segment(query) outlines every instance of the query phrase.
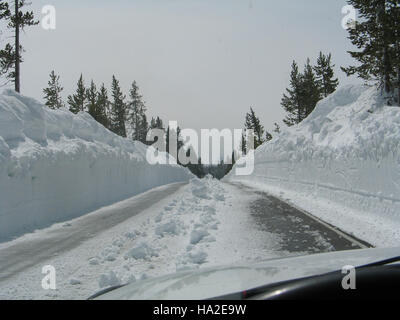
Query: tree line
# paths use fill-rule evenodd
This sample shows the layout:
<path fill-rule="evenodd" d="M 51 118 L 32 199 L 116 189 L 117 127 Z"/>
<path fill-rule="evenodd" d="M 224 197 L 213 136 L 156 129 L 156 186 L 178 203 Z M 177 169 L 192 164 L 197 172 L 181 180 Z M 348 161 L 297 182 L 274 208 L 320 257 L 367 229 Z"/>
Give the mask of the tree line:
<path fill-rule="evenodd" d="M 111 87 L 111 94 L 109 95 L 108 91 L 103 82 L 98 89 L 94 81 L 91 80 L 90 85 L 86 88 L 82 73 L 78 80 L 75 92 L 67 97 L 67 104 L 63 102 L 61 95 L 63 88 L 60 83 L 60 77 L 52 70 L 47 88 L 43 89 L 45 105 L 52 109 L 57 109 L 67 107 L 72 113 L 87 112 L 98 122 L 111 131 L 122 137 L 127 137 L 133 140 L 148 144 L 146 137 L 149 130 L 155 128 L 164 129 L 163 122 L 160 117 L 153 118 L 148 122 L 146 113 L 147 109 L 146 104 L 139 90 L 139 87 L 136 81 L 132 82 L 129 92 L 128 97 L 123 93 L 119 82 L 114 75 L 112 76 Z"/>
<path fill-rule="evenodd" d="M 326 55 L 320 52 L 315 66 L 312 66 L 308 57 L 302 73 L 299 70 L 297 62 L 293 60 L 290 76 L 290 86 L 283 95 L 281 102 L 281 107 L 286 111 L 286 116 L 283 120 L 283 123 L 290 127 L 301 122 L 312 112 L 319 101 L 335 91 L 339 83 L 338 79 L 335 77 L 334 73 L 331 54 Z M 281 129 L 278 123 L 274 123 L 274 128 L 273 133 L 266 131 L 259 118 L 255 113 L 254 109 L 250 106 L 250 111 L 246 113 L 244 127 L 244 133 L 242 137 L 241 150 L 244 154 L 247 154 L 245 133 L 249 130 L 254 131 L 254 148 L 256 149 L 265 142 L 272 140 L 274 134 L 279 134 Z"/>
<path fill-rule="evenodd" d="M 287 114 L 283 122 L 288 126 L 292 126 L 301 122 L 310 115 L 319 101 L 335 91 L 339 83 L 338 79 L 334 77 L 334 74 L 331 54 L 326 55 L 320 52 L 315 66 L 312 66 L 308 57 L 302 73 L 299 70 L 297 62 L 293 60 L 290 76 L 290 86 L 286 89 L 286 93 L 284 93 L 281 101 L 281 105 Z"/>
<path fill-rule="evenodd" d="M 149 130 L 157 128 L 165 130 L 167 151 L 169 146 L 169 127 L 165 128 L 160 117 L 152 118 L 149 124 L 146 115 L 147 108 L 139 89 L 137 82 L 133 81 L 127 98 L 123 92 L 116 77 L 112 75 L 111 90 L 111 98 L 103 82 L 98 90 L 92 79 L 90 85 L 86 88 L 82 73 L 78 80 L 75 92 L 67 97 L 67 106 L 72 113 L 88 112 L 93 118 L 111 131 L 122 137 L 126 137 L 147 144 L 146 137 Z M 316 66 L 311 66 L 310 59 L 307 59 L 303 73 L 299 72 L 298 64 L 293 60 L 289 86 L 283 96 L 281 104 L 287 114 L 283 122 L 288 126 L 292 126 L 301 122 L 313 111 L 318 101 L 335 91 L 339 81 L 334 75 L 331 54 L 326 55 L 320 52 Z M 254 134 L 254 149 L 273 138 L 273 134 L 280 134 L 280 127 L 276 122 L 273 133 L 268 132 L 261 123 L 252 106 L 245 117 L 244 132 L 242 137 L 241 150 L 243 154 L 247 154 L 246 134 L 250 129 Z M 52 109 L 57 109 L 65 106 L 61 96 L 63 88 L 60 84 L 60 77 L 51 71 L 48 87 L 43 90 L 45 105 Z M 206 172 L 213 173 L 218 172 L 219 177 L 223 167 L 229 172 L 238 155 L 233 153 L 231 159 L 226 159 L 221 162 L 218 168 L 200 169 L 191 166 L 191 170 L 196 171 L 196 175 L 202 175 Z M 180 134 L 179 126 L 176 131 L 178 150 L 183 144 Z"/>

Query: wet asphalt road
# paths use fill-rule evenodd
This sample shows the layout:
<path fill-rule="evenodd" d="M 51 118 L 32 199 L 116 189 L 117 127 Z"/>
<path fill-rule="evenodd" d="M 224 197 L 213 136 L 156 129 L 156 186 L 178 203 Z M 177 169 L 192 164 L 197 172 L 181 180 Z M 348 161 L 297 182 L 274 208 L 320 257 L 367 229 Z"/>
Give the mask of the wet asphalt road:
<path fill-rule="evenodd" d="M 255 200 L 249 203 L 249 210 L 254 221 L 256 228 L 278 235 L 281 239 L 280 245 L 282 251 L 286 251 L 292 253 L 316 253 L 367 248 L 372 247 L 371 245 L 323 222 L 316 218 L 300 210 L 295 208 L 283 201 L 264 192 L 258 191 L 238 183 L 231 183 L 243 192 L 250 193 L 256 196 Z"/>

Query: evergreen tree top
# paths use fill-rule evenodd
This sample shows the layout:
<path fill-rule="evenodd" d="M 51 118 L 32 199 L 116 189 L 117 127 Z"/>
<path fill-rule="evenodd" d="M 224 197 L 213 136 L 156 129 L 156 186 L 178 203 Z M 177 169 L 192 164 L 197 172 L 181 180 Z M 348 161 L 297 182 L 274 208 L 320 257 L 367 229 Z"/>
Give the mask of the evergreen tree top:
<path fill-rule="evenodd" d="M 61 91 L 63 91 L 63 87 L 59 84 L 59 81 L 60 77 L 56 75 L 54 69 L 50 74 L 50 79 L 48 82 L 48 87 L 44 89 L 43 90 L 45 102 L 45 105 L 52 109 L 58 109 L 64 106 L 61 97 Z"/>

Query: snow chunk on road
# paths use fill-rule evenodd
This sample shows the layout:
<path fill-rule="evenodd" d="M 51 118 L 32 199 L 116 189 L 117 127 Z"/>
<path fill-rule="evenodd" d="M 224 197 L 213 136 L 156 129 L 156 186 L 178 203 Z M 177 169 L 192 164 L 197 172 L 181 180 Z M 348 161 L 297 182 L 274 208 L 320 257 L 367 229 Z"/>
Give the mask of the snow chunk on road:
<path fill-rule="evenodd" d="M 192 231 L 190 237 L 190 243 L 192 244 L 196 244 L 200 242 L 203 238 L 209 235 L 209 233 L 207 230 L 203 229 L 196 229 Z"/>
<path fill-rule="evenodd" d="M 191 180 L 191 182 L 192 194 L 197 197 L 203 199 L 211 199 L 210 193 L 207 185 L 205 182 L 197 178 L 195 178 Z M 211 179 L 208 177 L 204 178 L 207 179 Z"/>
<path fill-rule="evenodd" d="M 173 235 L 179 235 L 183 227 L 182 225 L 178 220 L 174 219 L 175 220 L 171 220 L 168 222 L 158 225 L 155 230 L 155 234 L 161 237 L 162 237 L 166 234 Z M 158 222 L 160 221 L 155 221 Z"/>
<path fill-rule="evenodd" d="M 198 251 L 196 252 L 191 252 L 188 254 L 189 260 L 192 263 L 197 264 L 201 264 L 205 263 L 208 256 L 206 252 L 202 251 Z"/>
<path fill-rule="evenodd" d="M 99 279 L 99 287 L 102 288 L 117 286 L 121 284 L 121 282 L 114 271 L 111 271 L 107 274 L 102 274 Z"/>
<path fill-rule="evenodd" d="M 147 244 L 148 243 L 143 242 L 137 246 L 130 250 L 125 256 L 126 259 L 130 258 L 139 259 L 148 259 L 152 257 L 156 257 L 158 256 L 157 251 Z"/>

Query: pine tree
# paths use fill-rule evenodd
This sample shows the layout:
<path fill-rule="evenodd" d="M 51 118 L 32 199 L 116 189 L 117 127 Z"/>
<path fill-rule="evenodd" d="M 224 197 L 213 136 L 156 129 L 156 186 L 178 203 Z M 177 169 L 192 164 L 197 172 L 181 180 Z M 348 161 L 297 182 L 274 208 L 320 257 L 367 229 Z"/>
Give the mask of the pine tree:
<path fill-rule="evenodd" d="M 359 77 L 367 81 L 372 80 L 377 80 L 387 96 L 393 91 L 392 79 L 394 75 L 395 69 L 393 65 L 392 57 L 396 55 L 395 48 L 392 43 L 394 27 L 393 29 L 390 13 L 395 14 L 389 10 L 391 3 L 398 7 L 398 1 L 380 0 L 348 0 L 348 3 L 358 10 L 360 18 L 355 24 L 353 28 L 348 28 L 349 38 L 353 45 L 357 47 L 360 51 L 349 51 L 350 56 L 359 62 L 359 66 L 352 66 L 342 69 L 348 76 L 356 74 Z"/>
<path fill-rule="evenodd" d="M 149 130 L 149 125 L 147 119 L 147 117 L 145 113 L 143 113 L 141 117 L 139 132 L 140 136 L 139 137 L 139 141 L 145 144 L 149 144 L 147 141 L 147 134 Z"/>
<path fill-rule="evenodd" d="M 139 92 L 139 88 L 135 80 L 132 84 L 129 94 L 130 98 L 128 115 L 127 115 L 132 131 L 132 139 L 135 140 L 140 141 L 144 143 L 146 142 L 146 138 L 148 127 L 147 119 L 145 114 L 146 110 L 145 104 Z"/>
<path fill-rule="evenodd" d="M 0 51 L 0 76 L 4 76 L 5 75 L 6 80 L 5 84 L 6 84 L 11 81 L 12 82 L 15 77 L 14 72 L 9 70 L 13 69 L 14 63 L 15 52 L 11 44 L 6 44 L 5 48 L 1 50 Z"/>
<path fill-rule="evenodd" d="M 305 64 L 304 72 L 301 78 L 301 101 L 303 113 L 302 115 L 303 119 L 307 118 L 315 108 L 318 101 L 321 100 L 321 90 L 319 86 L 314 73 L 313 68 L 310 63 L 310 59 L 307 59 L 306 66 Z"/>
<path fill-rule="evenodd" d="M 245 128 L 248 129 L 252 129 L 254 133 L 254 148 L 257 149 L 264 141 L 264 137 L 263 139 L 264 133 L 264 127 L 260 124 L 260 120 L 259 119 L 256 115 L 253 109 L 254 108 L 250 108 L 250 112 L 246 114 L 245 124 Z"/>
<path fill-rule="evenodd" d="M 81 74 L 77 84 L 77 89 L 75 94 L 73 95 L 69 95 L 68 98 L 69 110 L 74 113 L 76 114 L 79 112 L 84 111 L 88 111 L 85 109 L 86 103 L 86 89 L 84 83 L 82 74 Z"/>
<path fill-rule="evenodd" d="M 109 118 L 110 110 L 110 103 L 108 97 L 107 89 L 105 88 L 104 83 L 103 83 L 97 95 L 97 99 L 96 104 L 97 108 L 96 117 L 95 119 L 105 127 L 109 129 L 110 127 L 110 122 Z"/>
<path fill-rule="evenodd" d="M 247 134 L 245 129 L 242 134 L 241 139 L 240 148 L 243 155 L 246 155 L 248 151 L 247 148 L 247 141 L 246 136 Z"/>
<path fill-rule="evenodd" d="M 164 131 L 165 131 L 165 129 L 163 125 L 163 121 L 157 116 L 157 118 L 152 118 L 150 122 L 150 129 L 160 129 Z M 157 138 L 152 142 L 148 142 L 147 144 L 151 145 L 157 141 L 158 141 L 158 138 Z"/>
<path fill-rule="evenodd" d="M 44 97 L 45 101 L 45 105 L 52 109 L 58 109 L 64 106 L 64 105 L 61 98 L 61 93 L 63 89 L 60 84 L 59 81 L 60 77 L 55 74 L 54 69 L 50 74 L 50 79 L 48 82 L 48 88 L 43 89 Z"/>
<path fill-rule="evenodd" d="M 290 76 L 290 88 L 286 88 L 287 94 L 284 94 L 281 103 L 281 105 L 288 114 L 283 121 L 287 126 L 292 126 L 301 122 L 304 118 L 305 111 L 302 102 L 302 76 L 299 72 L 297 63 L 293 60 L 292 66 L 292 70 Z"/>
<path fill-rule="evenodd" d="M 166 132 L 166 152 L 171 154 L 172 156 L 173 154 L 172 150 L 170 150 L 170 134 L 171 136 L 171 137 L 176 139 L 176 143 L 177 151 L 176 155 L 180 154 L 179 153 L 179 150 L 184 146 L 184 142 L 183 142 L 181 134 L 181 130 L 179 126 L 178 126 L 176 130 L 168 126 Z M 179 159 L 177 159 L 178 165 L 179 163 Z"/>
<path fill-rule="evenodd" d="M 184 145 L 184 144 L 181 134 L 181 129 L 178 125 L 177 130 L 177 150 L 179 151 Z"/>
<path fill-rule="evenodd" d="M 123 137 L 127 137 L 126 132 L 125 122 L 126 118 L 126 107 L 125 100 L 126 96 L 123 94 L 118 80 L 113 75 L 112 82 L 112 100 L 111 104 L 110 127 L 111 130 L 118 135 Z"/>
<path fill-rule="evenodd" d="M 164 129 L 163 122 L 157 115 L 157 118 L 153 118 L 153 116 L 150 123 L 150 128 L 153 129 Z"/>
<path fill-rule="evenodd" d="M 90 87 L 86 90 L 86 106 L 85 108 L 92 117 L 97 120 L 98 116 L 96 115 L 98 114 L 97 103 L 98 94 L 96 86 L 93 80 L 92 79 Z"/>
<path fill-rule="evenodd" d="M 310 59 L 307 59 L 303 73 L 300 73 L 296 62 L 292 62 L 292 69 L 290 77 L 290 88 L 286 89 L 287 93 L 282 96 L 281 105 L 287 113 L 286 118 L 282 121 L 288 126 L 292 126 L 301 122 L 314 110 L 317 103 L 321 98 L 321 89 L 320 84 L 315 75 L 314 70 L 310 63 Z"/>
<path fill-rule="evenodd" d="M 198 159 L 196 160 L 198 161 L 190 162 L 186 165 L 183 166 L 187 168 L 193 173 L 193 174 L 199 178 L 203 178 L 204 177 L 204 173 L 202 163 L 201 165 L 201 160 L 198 156 L 193 147 L 189 146 L 186 151 L 186 157 L 189 158 Z"/>
<path fill-rule="evenodd" d="M 160 129 L 164 129 L 163 121 L 157 116 L 156 121 L 156 127 Z"/>
<path fill-rule="evenodd" d="M 323 97 L 327 97 L 327 96 L 335 91 L 339 83 L 337 78 L 334 79 L 334 70 L 333 72 L 334 65 L 331 65 L 331 58 L 332 60 L 331 54 L 324 55 L 321 51 L 317 60 L 317 66 L 313 67 L 316 75 L 316 79 L 318 83 L 322 93 Z"/>
<path fill-rule="evenodd" d="M 157 128 L 156 125 L 156 119 L 154 119 L 153 116 L 150 122 L 150 128 L 152 129 L 156 129 Z"/>
<path fill-rule="evenodd" d="M 87 103 L 86 108 L 88 112 L 94 119 L 108 129 L 108 124 L 107 111 L 109 103 L 106 89 L 103 83 L 99 93 L 93 80 L 92 79 L 90 87 L 87 90 L 86 95 L 87 99 Z"/>
<path fill-rule="evenodd" d="M 0 75 L 5 75 L 8 80 L 14 83 L 16 92 L 20 92 L 20 64 L 23 62 L 21 54 L 23 48 L 20 43 L 20 31 L 25 29 L 25 27 L 37 25 L 39 22 L 34 19 L 33 11 L 22 11 L 23 8 L 31 3 L 25 3 L 25 0 L 15 0 L 9 2 L 3 1 L 0 6 L 0 18 L 8 21 L 7 27 L 13 30 L 15 40 L 13 45 L 7 43 L 4 49 L 0 50 Z M 14 13 L 10 8 L 10 2 L 14 4 Z"/>

